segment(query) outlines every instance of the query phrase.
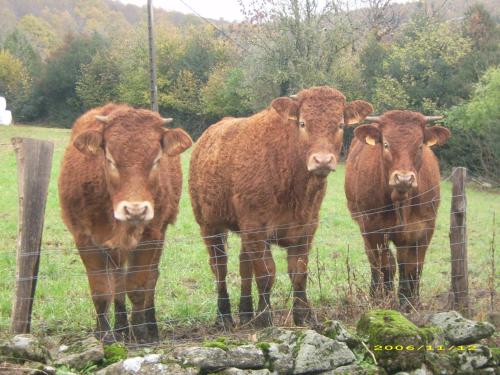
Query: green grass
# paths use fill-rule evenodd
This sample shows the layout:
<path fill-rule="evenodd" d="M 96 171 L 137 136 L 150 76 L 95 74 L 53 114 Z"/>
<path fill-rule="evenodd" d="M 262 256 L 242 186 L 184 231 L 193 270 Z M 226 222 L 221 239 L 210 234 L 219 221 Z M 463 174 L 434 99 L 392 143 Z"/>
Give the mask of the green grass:
<path fill-rule="evenodd" d="M 94 311 L 84 270 L 70 235 L 61 221 L 57 192 L 57 178 L 62 155 L 69 138 L 69 130 L 22 126 L 0 127 L 0 332 L 6 333 L 10 323 L 11 303 L 15 286 L 15 259 L 17 228 L 17 183 L 15 153 L 9 145 L 11 137 L 18 136 L 52 140 L 56 144 L 47 206 L 39 277 L 33 312 L 33 330 L 38 333 L 63 334 L 91 330 L 94 324 Z M 213 278 L 208 265 L 208 256 L 199 235 L 199 229 L 194 219 L 187 191 L 187 169 L 190 152 L 182 155 L 184 174 L 184 187 L 177 223 L 167 230 L 167 242 L 160 266 L 161 273 L 156 291 L 158 320 L 166 327 L 169 321 L 181 321 L 187 324 L 213 322 L 216 309 L 216 297 Z M 344 170 L 343 166 L 330 176 L 328 189 L 321 211 L 321 223 L 316 236 L 310 260 L 308 291 L 313 307 L 328 306 L 343 308 L 347 287 L 346 260 L 350 263 L 352 284 L 358 296 L 365 293 L 369 283 L 369 270 L 359 230 L 348 213 L 343 190 Z M 497 214 L 497 235 L 500 218 L 500 195 L 468 188 L 469 283 L 472 293 L 481 304 L 473 304 L 480 316 L 486 311 L 488 298 L 487 290 L 490 273 L 490 245 L 493 229 L 493 213 Z M 447 180 L 442 182 L 442 200 L 434 238 L 428 253 L 423 275 L 421 291 L 424 303 L 431 305 L 443 297 L 449 288 L 450 273 L 449 226 L 451 186 Z M 277 279 L 272 298 L 275 310 L 290 308 L 290 283 L 286 274 L 286 252 L 277 248 L 273 252 L 277 267 Z M 229 268 L 228 279 L 233 309 L 238 306 L 239 286 L 238 256 L 239 252 L 239 238 L 233 234 L 229 239 Z"/>

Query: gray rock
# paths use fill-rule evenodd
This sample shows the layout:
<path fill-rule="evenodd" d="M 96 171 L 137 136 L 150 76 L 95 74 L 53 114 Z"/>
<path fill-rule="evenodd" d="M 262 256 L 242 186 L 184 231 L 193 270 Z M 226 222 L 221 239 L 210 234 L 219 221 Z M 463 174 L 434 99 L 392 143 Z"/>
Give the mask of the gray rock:
<path fill-rule="evenodd" d="M 223 370 L 217 374 L 224 375 L 270 375 L 274 374 L 272 373 L 267 369 L 253 370 L 246 369 L 246 370 L 239 369 L 234 367 Z M 280 374 L 282 373 L 276 372 L 274 373 L 276 374 Z"/>
<path fill-rule="evenodd" d="M 498 368 L 496 369 L 492 367 L 488 367 L 486 368 L 478 369 L 473 373 L 476 375 L 494 375 L 500 373 L 495 371 L 499 370 L 498 369 Z"/>
<path fill-rule="evenodd" d="M 384 370 L 380 370 L 378 367 L 374 366 L 367 367 L 363 367 L 358 364 L 352 364 L 350 365 L 342 366 L 332 370 L 326 372 L 322 372 L 321 375 L 379 375 L 386 374 Z"/>
<path fill-rule="evenodd" d="M 96 375 L 198 375 L 198 369 L 192 368 L 184 368 L 175 363 L 161 363 L 162 357 L 157 354 L 151 354 L 143 357 L 134 357 L 123 360 L 109 366 L 97 372 Z"/>
<path fill-rule="evenodd" d="M 285 344 L 293 348 L 297 341 L 301 331 L 297 331 L 287 330 L 281 328 L 273 327 L 269 327 L 259 332 L 257 337 L 260 342 L 272 342 Z"/>
<path fill-rule="evenodd" d="M 10 362 L 19 362 L 32 361 L 46 363 L 51 359 L 50 353 L 35 336 L 28 334 L 21 334 L 13 337 L 8 341 L 0 343 L 0 360 Z"/>
<path fill-rule="evenodd" d="M 204 370 L 213 370 L 222 369 L 230 367 L 237 367 L 243 369 L 256 369 L 264 367 L 265 361 L 265 357 L 261 350 L 252 345 L 247 345 L 238 347 L 225 351 L 219 348 L 194 347 L 181 350 L 177 352 L 175 356 L 182 361 L 183 365 L 193 366 L 198 367 Z"/>
<path fill-rule="evenodd" d="M 104 351 L 101 343 L 95 337 L 90 337 L 80 342 L 73 344 L 66 350 L 60 353 L 60 355 L 55 364 L 60 366 L 63 365 L 79 370 L 83 369 L 90 364 L 99 364 L 104 358 Z"/>
<path fill-rule="evenodd" d="M 337 367 L 349 364 L 355 361 L 355 357 L 346 344 L 330 339 L 311 330 L 303 331 L 303 336 L 300 337 L 294 349 L 296 353 L 295 359 L 294 374 L 303 374 L 307 373 L 331 370 Z"/>
<path fill-rule="evenodd" d="M 458 356 L 458 365 L 460 370 L 462 374 L 476 374 L 478 370 L 484 367 L 488 367 L 489 364 L 492 359 L 492 356 L 489 348 L 483 345 L 476 345 L 476 350 L 468 351 L 461 352 Z"/>
<path fill-rule="evenodd" d="M 395 374 L 393 375 L 433 375 L 433 372 L 431 371 L 423 364 L 421 368 L 420 369 L 416 369 L 409 372 L 398 372 Z"/>
<path fill-rule="evenodd" d="M 253 345 L 246 345 L 233 348 L 228 350 L 226 355 L 230 358 L 231 367 L 234 367 L 242 369 L 259 369 L 264 367 L 265 363 L 265 357 L 261 349 L 258 348 Z"/>
<path fill-rule="evenodd" d="M 55 375 L 56 373 L 56 369 L 54 367 L 50 366 L 44 366 L 42 369 L 43 372 L 47 375 Z"/>
<path fill-rule="evenodd" d="M 427 366 L 434 374 L 445 375 L 451 375 L 456 373 L 455 367 L 451 360 L 451 356 L 446 354 L 445 355 L 430 351 L 425 353 L 425 362 Z"/>
<path fill-rule="evenodd" d="M 458 345 L 462 345 L 474 343 L 481 339 L 489 337 L 494 333 L 495 329 L 491 323 L 485 322 L 476 322 L 465 318 L 456 311 L 450 311 L 448 312 L 438 313 L 431 316 L 429 323 L 442 329 L 445 335 L 445 337 L 451 344 Z"/>
<path fill-rule="evenodd" d="M 349 333 L 341 323 L 341 322 L 334 320 L 325 322 L 325 326 L 323 330 L 323 334 L 328 337 L 337 341 L 344 342 L 351 348 L 357 346 L 361 341 L 353 335 Z"/>
<path fill-rule="evenodd" d="M 279 374 L 283 374 L 285 375 L 293 373 L 294 362 L 292 350 L 289 346 L 285 344 L 271 343 L 267 354 L 269 359 L 271 363 L 272 368 Z"/>
<path fill-rule="evenodd" d="M 182 361 L 182 364 L 211 370 L 221 369 L 232 366 L 229 365 L 229 360 L 226 352 L 219 348 L 191 347 L 193 348 L 182 349 L 175 354 L 175 357 Z"/>

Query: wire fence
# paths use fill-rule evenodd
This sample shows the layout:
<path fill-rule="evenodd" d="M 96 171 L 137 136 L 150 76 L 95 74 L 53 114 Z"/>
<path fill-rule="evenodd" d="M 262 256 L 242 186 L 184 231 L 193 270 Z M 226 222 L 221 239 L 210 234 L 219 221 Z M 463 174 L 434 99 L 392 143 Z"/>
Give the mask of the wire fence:
<path fill-rule="evenodd" d="M 78 254 L 105 254 L 107 260 L 105 268 L 90 272 L 91 276 L 104 275 L 110 283 L 116 275 L 122 277 L 159 270 L 159 278 L 155 288 L 141 287 L 140 292 L 155 292 L 155 309 L 162 342 L 195 341 L 219 334 L 222 328 L 214 325 L 217 309 L 217 283 L 209 265 L 210 261 L 204 241 L 213 237 L 202 238 L 192 213 L 187 192 L 183 192 L 177 224 L 168 228 L 165 241 L 141 242 L 136 252 L 164 249 L 159 262 L 125 269 L 119 268 L 105 247 L 88 245 L 77 250 L 60 217 L 57 198 L 57 167 L 53 170 L 46 213 L 36 294 L 33 298 L 32 332 L 39 335 L 70 337 L 89 334 L 95 330 L 96 315 L 90 294 L 88 275 Z M 250 235 L 265 234 L 265 247 L 273 249 L 260 259 L 267 265 L 274 263 L 276 270 L 271 296 L 274 325 L 293 326 L 293 291 L 291 279 L 305 275 L 305 268 L 287 272 L 287 249 L 304 259 L 307 255 L 307 293 L 313 316 L 318 322 L 336 318 L 351 324 L 363 312 L 376 307 L 398 308 L 398 271 L 394 275 L 392 291 L 382 297 L 373 298 L 370 294 L 371 272 L 360 229 L 353 219 L 388 214 L 397 210 L 391 205 L 349 215 L 343 192 L 343 173 L 331 177 L 318 222 L 299 224 L 293 223 L 265 229 L 260 228 L 221 235 L 228 256 L 226 282 L 233 315 L 237 323 L 241 281 L 268 278 L 271 271 L 248 277 L 239 277 L 240 265 L 252 260 L 239 258 L 241 245 L 250 245 L 262 240 L 246 240 Z M 488 312 L 498 311 L 497 294 L 499 279 L 496 255 L 495 233 L 499 230 L 494 218 L 500 210 L 498 195 L 471 190 L 467 193 L 469 288 L 470 302 L 473 317 L 483 320 Z M 420 305 L 410 305 L 409 313 L 417 319 L 428 313 L 450 309 L 451 260 L 449 244 L 451 187 L 448 176 L 440 183 L 441 197 L 419 204 L 439 206 L 433 237 L 426 255 L 420 282 Z M 9 143 L 0 143 L 0 155 L 5 162 L 0 168 L 0 275 L 0 335 L 8 335 L 11 322 L 12 301 L 16 284 L 17 190 L 14 153 Z M 413 222 L 409 229 L 400 223 L 362 233 L 384 235 L 413 232 L 432 219 L 427 218 Z M 218 250 L 212 262 L 217 265 L 226 262 L 226 254 Z M 123 287 L 112 297 L 117 298 L 139 291 Z M 63 149 L 62 145 L 56 145 L 54 166 L 58 165 Z M 112 326 L 114 318 L 128 313 L 119 310 L 114 316 L 112 307 L 108 316 Z M 250 326 L 236 327 L 235 335 L 249 333 Z M 296 234 L 318 226 L 315 236 Z M 252 291 L 253 302 L 259 301 L 258 291 L 254 284 Z M 278 242 L 292 242 L 286 249 L 276 246 Z M 400 262 L 400 266 L 416 266 L 413 262 Z M 26 252 L 23 257 L 35 256 L 36 252 Z M 184 169 L 189 155 L 184 155 Z M 395 246 L 389 245 L 395 257 Z M 438 190 L 435 185 L 430 191 Z"/>

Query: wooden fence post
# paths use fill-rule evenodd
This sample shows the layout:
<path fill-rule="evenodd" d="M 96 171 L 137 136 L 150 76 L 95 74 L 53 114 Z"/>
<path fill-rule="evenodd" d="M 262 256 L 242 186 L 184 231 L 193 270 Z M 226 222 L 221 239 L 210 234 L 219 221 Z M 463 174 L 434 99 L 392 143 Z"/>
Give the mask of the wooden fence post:
<path fill-rule="evenodd" d="M 465 188 L 466 174 L 467 170 L 463 167 L 455 167 L 452 172 L 452 182 L 453 184 L 451 206 L 450 228 L 449 239 L 450 237 L 451 260 L 451 285 L 453 296 L 453 308 L 461 311 L 464 315 L 469 316 L 469 302 L 468 279 L 467 242 L 466 211 L 467 205 Z"/>
<path fill-rule="evenodd" d="M 19 213 L 15 296 L 12 309 L 11 332 L 16 333 L 30 333 L 31 315 L 37 280 L 45 209 L 52 162 L 53 148 L 53 142 L 24 138 L 12 138 L 12 143 L 16 152 L 18 180 L 19 202 Z"/>

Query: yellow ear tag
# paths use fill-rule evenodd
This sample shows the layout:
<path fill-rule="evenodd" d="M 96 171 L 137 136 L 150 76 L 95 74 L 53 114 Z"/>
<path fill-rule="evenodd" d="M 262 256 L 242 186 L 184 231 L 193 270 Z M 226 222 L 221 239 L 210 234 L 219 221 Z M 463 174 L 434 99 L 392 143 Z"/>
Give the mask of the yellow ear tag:
<path fill-rule="evenodd" d="M 370 136 L 366 136 L 365 141 L 368 144 L 374 146 L 376 143 L 375 139 Z"/>
<path fill-rule="evenodd" d="M 436 144 L 437 143 L 437 139 L 435 137 L 431 139 L 426 142 L 426 145 L 430 147 Z"/>

